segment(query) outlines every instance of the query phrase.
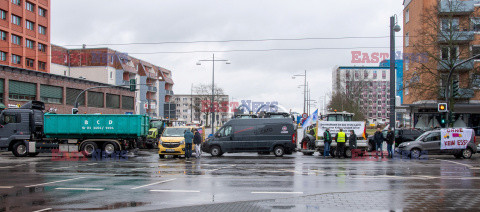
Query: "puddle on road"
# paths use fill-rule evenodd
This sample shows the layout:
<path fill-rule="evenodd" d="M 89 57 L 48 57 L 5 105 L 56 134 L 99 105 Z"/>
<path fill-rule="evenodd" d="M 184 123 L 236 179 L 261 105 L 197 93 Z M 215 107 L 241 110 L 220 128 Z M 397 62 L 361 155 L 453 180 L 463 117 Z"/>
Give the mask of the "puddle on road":
<path fill-rule="evenodd" d="M 116 202 L 118 203 L 107 204 L 109 205 L 104 205 L 99 207 L 85 208 L 67 208 L 61 210 L 64 210 L 82 211 L 84 210 L 109 210 L 126 208 L 143 206 L 152 203 L 146 202 Z"/>

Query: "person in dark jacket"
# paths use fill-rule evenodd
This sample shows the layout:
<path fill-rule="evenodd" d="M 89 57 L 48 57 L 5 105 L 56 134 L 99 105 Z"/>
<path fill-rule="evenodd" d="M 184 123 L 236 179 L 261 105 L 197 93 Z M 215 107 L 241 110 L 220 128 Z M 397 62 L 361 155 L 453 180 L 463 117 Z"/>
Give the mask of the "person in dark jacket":
<path fill-rule="evenodd" d="M 387 133 L 386 140 L 387 145 L 388 157 L 391 158 L 393 157 L 393 146 L 395 139 L 395 135 L 391 128 L 389 128 Z"/>
<path fill-rule="evenodd" d="M 354 131 L 355 130 L 351 130 L 350 132 L 349 139 L 349 147 L 352 152 L 355 149 L 357 149 L 357 137 Z"/>
<path fill-rule="evenodd" d="M 200 158 L 202 151 L 201 152 L 202 137 L 200 133 L 199 134 L 198 130 L 195 130 L 194 138 L 193 139 L 193 143 L 195 144 L 195 148 L 196 158 Z"/>
<path fill-rule="evenodd" d="M 185 145 L 185 158 L 190 158 L 191 156 L 192 146 L 194 135 L 188 128 L 184 133 Z"/>
<path fill-rule="evenodd" d="M 378 158 L 378 151 L 380 151 L 381 152 L 381 156 L 383 159 L 383 151 L 382 151 L 383 147 L 383 143 L 385 140 L 385 139 L 382 132 L 380 128 L 377 128 L 377 130 L 374 135 L 373 138 L 374 141 L 376 146 L 376 155 Z"/>
<path fill-rule="evenodd" d="M 329 128 L 328 127 L 324 133 L 323 132 L 324 148 L 324 152 L 323 157 L 329 156 L 330 148 L 331 142 L 332 144 L 332 139 L 331 134 L 329 130 Z"/>

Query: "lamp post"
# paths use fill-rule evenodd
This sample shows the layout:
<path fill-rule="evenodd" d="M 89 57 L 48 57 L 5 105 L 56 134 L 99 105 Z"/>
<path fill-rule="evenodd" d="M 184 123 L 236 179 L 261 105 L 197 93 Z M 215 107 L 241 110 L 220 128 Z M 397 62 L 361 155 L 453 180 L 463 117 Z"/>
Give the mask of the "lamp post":
<path fill-rule="evenodd" d="M 215 95 L 214 90 L 214 78 L 215 62 L 226 62 L 226 64 L 230 64 L 228 60 L 219 59 L 215 60 L 215 56 L 214 53 L 212 59 L 199 60 L 197 63 L 197 65 L 201 65 L 201 62 L 212 62 L 212 89 L 211 104 L 211 108 L 210 108 L 212 116 L 211 124 L 212 126 L 212 135 L 214 135 L 215 131 L 215 117 L 214 98 Z"/>
<path fill-rule="evenodd" d="M 302 75 L 294 75 L 293 74 L 292 79 L 295 79 L 295 77 L 303 76 L 304 78 L 304 106 L 303 113 L 307 112 L 306 111 L 306 100 L 307 96 L 306 98 L 307 93 L 306 95 L 307 91 L 307 80 L 306 82 L 307 77 L 306 70 L 304 70 L 304 74 Z"/>
<path fill-rule="evenodd" d="M 399 32 L 401 29 L 399 25 L 398 24 L 396 15 L 390 17 L 390 127 L 394 132 L 395 128 L 396 119 L 395 106 L 395 102 L 396 98 L 395 87 L 396 87 L 395 80 L 396 73 L 395 68 L 396 61 L 395 56 L 395 32 Z"/>

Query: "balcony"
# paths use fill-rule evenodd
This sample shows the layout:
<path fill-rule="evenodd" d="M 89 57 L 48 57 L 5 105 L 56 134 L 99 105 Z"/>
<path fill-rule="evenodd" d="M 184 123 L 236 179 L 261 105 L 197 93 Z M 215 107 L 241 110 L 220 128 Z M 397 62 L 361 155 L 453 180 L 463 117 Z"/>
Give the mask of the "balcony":
<path fill-rule="evenodd" d="M 172 90 L 164 90 L 166 91 L 166 95 L 173 96 L 174 94 Z"/>
<path fill-rule="evenodd" d="M 451 69 L 452 65 L 451 66 L 452 61 L 446 60 L 442 60 L 442 62 L 439 62 L 437 68 L 438 70 L 443 71 L 448 71 Z M 455 68 L 455 70 L 459 71 L 462 70 L 472 70 L 474 66 L 474 62 L 475 61 L 471 60 Z M 459 59 L 460 60 L 455 61 L 455 65 L 456 65 L 464 61 Z"/>
<path fill-rule="evenodd" d="M 471 0 L 464 1 L 452 0 L 441 0 L 439 7 L 439 14 L 446 15 L 450 14 L 461 15 L 467 15 L 473 12 L 474 12 L 475 9 L 474 4 L 475 6 L 475 1 Z"/>
<path fill-rule="evenodd" d="M 147 89 L 147 91 L 152 92 L 157 92 L 157 87 L 152 86 L 148 86 Z"/>
<path fill-rule="evenodd" d="M 438 42 L 441 43 L 448 43 L 452 42 L 459 43 L 466 43 L 470 42 L 474 40 L 474 36 L 475 32 L 473 31 L 454 31 L 450 32 L 446 31 L 443 31 L 439 33 L 438 38 Z"/>

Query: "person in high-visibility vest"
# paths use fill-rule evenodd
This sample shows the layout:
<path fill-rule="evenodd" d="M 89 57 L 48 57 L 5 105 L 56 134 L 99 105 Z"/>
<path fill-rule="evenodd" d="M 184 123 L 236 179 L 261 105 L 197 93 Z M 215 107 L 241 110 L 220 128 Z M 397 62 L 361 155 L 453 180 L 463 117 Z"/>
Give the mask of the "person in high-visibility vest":
<path fill-rule="evenodd" d="M 338 133 L 336 135 L 337 148 L 336 155 L 339 158 L 343 158 L 344 156 L 344 151 L 346 139 L 346 135 L 343 131 L 343 129 L 340 129 Z"/>

